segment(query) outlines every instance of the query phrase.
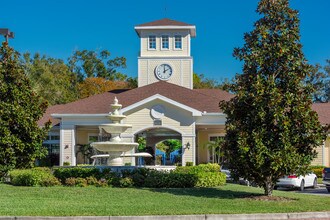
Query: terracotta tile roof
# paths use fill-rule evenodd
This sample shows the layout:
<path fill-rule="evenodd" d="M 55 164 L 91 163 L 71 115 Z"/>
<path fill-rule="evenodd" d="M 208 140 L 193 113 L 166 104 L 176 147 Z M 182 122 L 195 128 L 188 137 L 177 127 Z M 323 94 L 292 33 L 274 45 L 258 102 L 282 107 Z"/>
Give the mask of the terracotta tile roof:
<path fill-rule="evenodd" d="M 319 119 L 321 123 L 322 124 L 326 124 L 330 125 L 330 102 L 326 103 L 315 103 L 312 105 L 312 109 L 318 113 Z"/>
<path fill-rule="evenodd" d="M 50 116 L 50 115 L 54 113 L 61 112 L 65 107 L 65 105 L 54 105 L 56 106 L 52 106 L 48 107 L 45 113 L 42 118 L 38 121 L 38 125 L 41 127 L 45 125 L 44 124 L 50 120 L 51 121 L 53 126 L 59 123 L 60 123 L 60 121 L 59 119 L 55 119 Z"/>
<path fill-rule="evenodd" d="M 169 19 L 167 18 L 163 18 L 165 19 L 162 19 L 146 23 L 140 24 L 141 25 L 136 25 L 136 27 L 140 27 L 155 26 L 191 26 L 193 25 L 182 22 Z"/>
<path fill-rule="evenodd" d="M 43 117 L 37 122 L 41 126 L 50 119 L 55 124 L 59 122 L 57 119 L 53 119 L 50 115 L 55 113 L 58 114 L 104 114 L 110 112 L 110 106 L 113 102 L 114 97 L 117 97 L 119 101 L 123 106 L 123 108 L 152 96 L 158 94 L 185 105 L 200 111 L 211 113 L 221 112 L 218 106 L 220 100 L 230 100 L 234 95 L 218 89 L 196 89 L 192 90 L 166 82 L 160 81 L 149 85 L 129 90 L 114 90 L 100 94 L 63 105 L 57 105 L 49 107 Z M 330 103 L 314 103 L 312 109 L 318 113 L 320 122 L 323 124 L 330 124 Z"/>
<path fill-rule="evenodd" d="M 58 105 L 49 107 L 43 118 L 39 122 L 40 125 L 49 120 L 51 114 L 102 114 L 110 112 L 110 106 L 113 102 L 114 97 L 117 97 L 119 101 L 123 106 L 124 108 L 154 95 L 158 94 L 195 109 L 204 112 L 221 112 L 218 106 L 220 100 L 229 100 L 233 95 L 221 90 L 213 89 L 201 89 L 193 90 L 162 81 L 161 81 L 145 86 L 130 90 L 115 90 L 100 94 L 63 105 Z M 51 119 L 57 123 L 58 121 Z"/>

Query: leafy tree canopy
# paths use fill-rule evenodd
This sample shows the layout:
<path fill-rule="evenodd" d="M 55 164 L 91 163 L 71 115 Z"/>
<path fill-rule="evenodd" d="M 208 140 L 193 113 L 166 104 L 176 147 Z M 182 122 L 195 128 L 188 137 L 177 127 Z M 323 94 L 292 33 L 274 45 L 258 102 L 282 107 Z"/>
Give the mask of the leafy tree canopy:
<path fill-rule="evenodd" d="M 329 102 L 330 100 L 330 60 L 325 61 L 327 62 L 326 66 L 322 67 L 318 64 L 314 66 L 313 67 L 310 74 L 305 79 L 306 83 L 312 86 L 314 90 L 312 96 L 314 102 Z"/>
<path fill-rule="evenodd" d="M 117 71 L 118 68 L 126 68 L 126 57 L 115 57 L 114 59 L 110 59 L 110 52 L 107 50 L 103 50 L 99 52 L 95 51 L 81 50 L 83 51 L 77 50 L 73 54 L 68 60 L 70 60 L 68 64 L 72 72 L 76 73 L 80 82 L 86 78 L 93 77 L 100 77 L 104 78 L 108 80 L 117 80 L 121 81 L 126 80 L 127 76 Z"/>
<path fill-rule="evenodd" d="M 24 53 L 21 62 L 27 76 L 30 80 L 33 88 L 35 92 L 48 101 L 50 105 L 62 104 L 77 100 L 79 96 L 77 88 L 77 75 L 71 72 L 66 64 L 60 59 L 56 59 L 44 56 L 40 56 L 37 52 L 32 59 L 30 53 Z"/>
<path fill-rule="evenodd" d="M 218 88 L 222 89 L 223 82 L 220 82 L 214 79 L 208 78 L 203 74 L 201 74 L 193 73 L 193 88 L 196 89 L 209 89 Z"/>
<path fill-rule="evenodd" d="M 257 12 L 262 16 L 254 25 L 254 30 L 244 35 L 245 43 L 243 47 L 234 49 L 234 57 L 244 62 L 243 74 L 235 76 L 235 83 L 231 84 L 229 89 L 235 92 L 236 96 L 228 102 L 223 102 L 219 105 L 227 116 L 226 127 L 227 131 L 224 144 L 225 156 L 235 178 L 242 177 L 264 188 L 265 195 L 271 196 L 275 184 L 280 177 L 289 173 L 303 174 L 307 172 L 308 166 L 316 156 L 315 148 L 323 143 L 325 136 L 325 132 L 319 122 L 317 113 L 311 110 L 312 101 L 311 96 L 313 90 L 310 85 L 305 85 L 304 80 L 311 71 L 311 66 L 306 62 L 300 41 L 298 12 L 289 7 L 289 0 L 261 0 L 258 5 Z"/>
<path fill-rule="evenodd" d="M 116 89 L 119 89 L 128 88 L 128 83 L 124 81 L 114 81 L 106 80 L 105 78 L 97 77 L 96 78 L 90 77 L 91 78 L 86 78 L 83 82 L 79 83 L 78 87 L 79 93 L 79 97 L 82 98 L 86 98 L 92 95 L 100 94 L 101 93 Z"/>
<path fill-rule="evenodd" d="M 42 129 L 38 126 L 37 122 L 42 116 L 46 110 L 47 105 L 31 88 L 29 79 L 25 76 L 23 68 L 19 60 L 20 55 L 7 45 L 7 43 L 3 43 L 0 49 L 0 136 L 0 174 L 4 174 L 9 170 L 15 168 L 25 168 L 33 166 L 36 159 L 45 156 L 47 152 L 42 146 L 42 142 L 44 139 L 49 128 L 49 122 Z"/>

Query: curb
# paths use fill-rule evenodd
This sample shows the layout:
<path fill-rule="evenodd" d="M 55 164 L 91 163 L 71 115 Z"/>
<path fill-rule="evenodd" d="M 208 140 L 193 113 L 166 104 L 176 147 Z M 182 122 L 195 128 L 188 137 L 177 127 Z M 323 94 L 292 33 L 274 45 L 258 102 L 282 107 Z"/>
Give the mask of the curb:
<path fill-rule="evenodd" d="M 250 219 L 257 220 L 282 220 L 286 219 L 295 220 L 301 219 L 310 220 L 323 220 L 330 219 L 330 212 L 307 212 L 303 213 L 280 213 L 256 214 L 217 214 L 195 215 L 184 215 L 162 216 L 75 216 L 69 217 L 61 216 L 63 217 L 40 216 L 0 216 L 0 220 L 62 220 L 136 220 L 173 220 L 246 220 Z"/>

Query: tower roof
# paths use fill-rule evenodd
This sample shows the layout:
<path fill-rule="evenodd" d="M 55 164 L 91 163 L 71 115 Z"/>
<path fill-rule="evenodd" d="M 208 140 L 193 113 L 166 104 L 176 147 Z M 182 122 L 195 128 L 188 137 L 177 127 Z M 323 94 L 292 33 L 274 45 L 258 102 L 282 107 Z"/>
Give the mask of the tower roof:
<path fill-rule="evenodd" d="M 172 29 L 188 29 L 190 32 L 191 37 L 195 37 L 196 35 L 196 29 L 194 25 L 183 22 L 165 18 L 162 19 L 158 20 L 141 24 L 135 26 L 135 29 L 138 35 L 140 36 L 141 29 L 142 30 L 152 30 L 161 29 L 165 30 Z"/>
<path fill-rule="evenodd" d="M 136 25 L 136 27 L 140 27 L 155 26 L 193 26 L 193 25 L 185 23 L 180 21 L 172 20 L 168 18 L 164 18 L 162 19 L 150 22 L 145 23 L 138 25 Z"/>

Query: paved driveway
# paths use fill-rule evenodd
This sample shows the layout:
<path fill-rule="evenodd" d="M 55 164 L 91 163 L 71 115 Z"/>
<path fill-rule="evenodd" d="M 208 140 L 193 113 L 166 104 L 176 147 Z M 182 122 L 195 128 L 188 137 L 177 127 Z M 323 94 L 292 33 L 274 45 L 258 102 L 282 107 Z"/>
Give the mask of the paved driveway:
<path fill-rule="evenodd" d="M 314 189 L 312 188 L 305 188 L 305 190 L 301 192 L 301 191 L 291 189 L 279 188 L 278 189 L 282 191 L 293 191 L 297 193 L 308 194 L 323 196 L 330 196 L 330 193 L 327 192 L 327 190 L 324 185 L 319 185 L 318 187 Z"/>

